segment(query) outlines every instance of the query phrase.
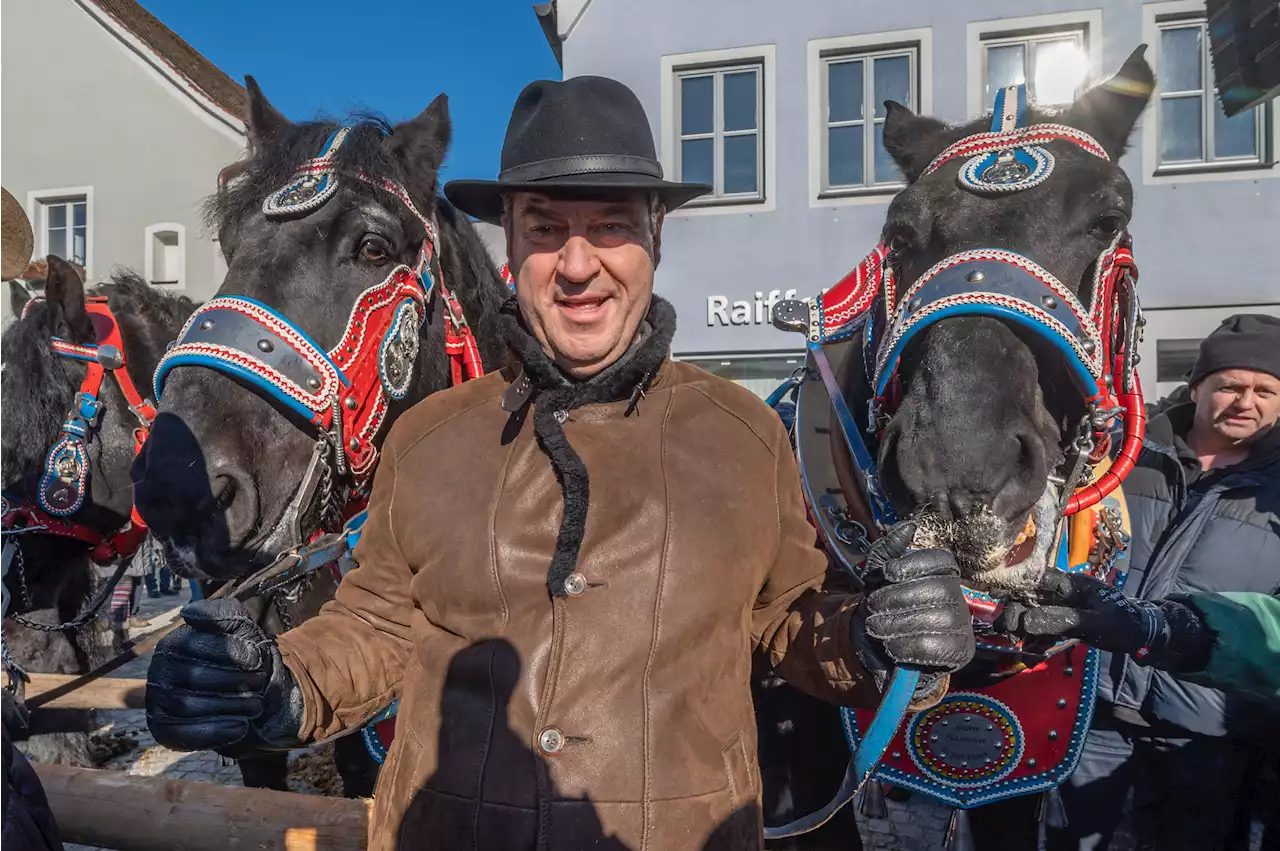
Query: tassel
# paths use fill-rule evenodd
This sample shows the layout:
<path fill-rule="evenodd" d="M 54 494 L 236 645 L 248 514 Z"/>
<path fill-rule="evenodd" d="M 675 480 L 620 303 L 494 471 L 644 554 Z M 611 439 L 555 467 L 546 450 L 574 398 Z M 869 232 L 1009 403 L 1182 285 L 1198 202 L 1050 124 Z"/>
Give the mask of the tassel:
<path fill-rule="evenodd" d="M 944 847 L 947 851 L 976 851 L 967 810 L 961 809 L 955 809 L 952 814 L 945 836 Z"/>
<path fill-rule="evenodd" d="M 878 819 L 888 818 L 888 813 L 885 801 L 884 788 L 881 782 L 872 779 L 865 783 L 859 794 L 860 798 L 859 804 L 861 814 L 867 818 Z"/>
<path fill-rule="evenodd" d="M 1067 818 L 1064 802 L 1059 787 L 1054 787 L 1042 794 L 1041 807 L 1041 821 L 1050 829 L 1060 830 L 1067 828 Z"/>

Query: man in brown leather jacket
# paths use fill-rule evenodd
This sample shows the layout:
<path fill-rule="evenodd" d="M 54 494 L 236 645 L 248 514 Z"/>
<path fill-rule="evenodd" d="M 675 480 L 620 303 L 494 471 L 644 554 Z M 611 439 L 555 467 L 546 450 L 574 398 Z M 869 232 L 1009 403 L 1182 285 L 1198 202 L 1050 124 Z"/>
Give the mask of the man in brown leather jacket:
<path fill-rule="evenodd" d="M 354 569 L 322 613 L 272 642 L 231 601 L 201 601 L 185 609 L 186 625 L 162 642 L 150 673 L 147 716 L 157 740 L 172 747 L 238 753 L 295 746 L 354 730 L 399 698 L 397 734 L 377 786 L 370 840 L 372 849 L 750 849 L 762 846 L 755 722 L 749 685 L 752 652 L 764 653 L 780 675 L 814 696 L 845 705 L 874 706 L 888 666 L 907 662 L 926 671 L 916 703 L 935 701 L 973 653 L 973 638 L 954 560 L 939 550 L 881 552 L 887 585 L 865 598 L 820 590 L 827 562 L 814 543 L 787 434 L 775 414 L 746 390 L 668 356 L 676 319 L 670 304 L 652 294 L 664 213 L 709 188 L 663 181 L 644 110 L 630 89 L 609 79 L 586 77 L 530 84 L 514 106 L 498 181 L 454 181 L 444 191 L 457 208 L 505 227 L 517 294 L 502 308 L 512 365 L 423 402 L 398 419 L 386 440 Z"/>

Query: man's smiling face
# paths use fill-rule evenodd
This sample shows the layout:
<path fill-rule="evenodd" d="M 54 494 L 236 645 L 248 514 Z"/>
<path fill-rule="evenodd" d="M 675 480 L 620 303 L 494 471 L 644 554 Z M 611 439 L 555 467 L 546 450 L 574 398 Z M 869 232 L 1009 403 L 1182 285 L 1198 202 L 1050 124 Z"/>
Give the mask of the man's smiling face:
<path fill-rule="evenodd" d="M 647 193 L 622 191 L 608 196 L 564 197 L 525 192 L 514 193 L 507 202 L 503 222 L 507 238 L 509 262 L 522 314 L 539 343 L 566 373 L 584 379 L 604 369 L 626 353 L 650 305 L 662 215 Z"/>

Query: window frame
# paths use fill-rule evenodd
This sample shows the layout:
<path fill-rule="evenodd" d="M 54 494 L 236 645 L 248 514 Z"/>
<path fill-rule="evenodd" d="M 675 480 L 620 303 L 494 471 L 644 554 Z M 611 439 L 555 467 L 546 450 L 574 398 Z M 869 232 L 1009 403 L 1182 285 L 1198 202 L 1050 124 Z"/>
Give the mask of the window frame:
<path fill-rule="evenodd" d="M 877 60 L 904 57 L 908 60 L 909 106 L 918 102 L 918 49 L 915 45 L 859 53 L 839 53 L 821 57 L 824 71 L 821 75 L 823 112 L 826 116 L 824 131 L 821 137 L 821 198 L 857 192 L 895 191 L 905 187 L 905 182 L 901 179 L 881 182 L 876 179 L 875 126 L 884 124 L 886 118 L 875 117 L 875 64 Z M 861 63 L 863 67 L 863 114 L 861 118 L 834 122 L 830 120 L 829 82 L 832 65 Z M 834 185 L 830 182 L 830 130 L 841 127 L 860 127 L 863 138 L 863 183 Z"/>
<path fill-rule="evenodd" d="M 762 150 L 758 180 L 759 193 L 753 196 L 737 195 L 721 198 L 703 196 L 669 213 L 669 217 L 688 217 L 772 211 L 776 209 L 777 190 L 776 45 L 766 44 L 719 50 L 663 55 L 660 62 L 660 107 L 658 129 L 660 162 L 668 179 L 679 180 L 680 116 L 679 75 L 692 76 L 694 72 L 756 66 L 759 74 L 759 95 L 757 121 L 758 144 Z M 722 178 L 717 174 L 717 186 Z"/>
<path fill-rule="evenodd" d="M 187 243 L 185 226 L 175 222 L 164 222 L 147 226 L 144 230 L 144 276 L 148 285 L 167 291 L 186 290 L 186 255 Z M 178 240 L 177 280 L 173 282 L 156 282 L 154 271 L 156 267 L 155 248 L 156 236 L 162 233 L 176 233 Z"/>
<path fill-rule="evenodd" d="M 1280 170 L 1277 166 L 1277 147 L 1280 143 L 1280 110 L 1275 102 L 1265 104 L 1259 122 L 1263 136 L 1259 152 L 1261 160 L 1227 160 L 1215 165 L 1202 162 L 1191 162 L 1174 166 L 1162 166 L 1160 159 L 1160 91 L 1158 87 L 1162 25 L 1176 24 L 1177 20 L 1191 20 L 1208 18 L 1204 0 L 1166 0 L 1142 4 L 1142 35 L 1144 43 L 1151 45 L 1146 56 L 1156 72 L 1157 88 L 1140 123 L 1143 179 L 1144 185 L 1162 185 L 1280 178 Z M 1203 114 L 1208 115 L 1208 110 L 1202 108 Z M 1202 65 L 1202 76 L 1206 70 Z"/>
<path fill-rule="evenodd" d="M 1267 160 L 1267 125 L 1272 104 L 1262 104 L 1253 108 L 1255 116 L 1255 155 L 1243 157 L 1219 157 L 1216 152 L 1215 113 L 1219 100 L 1213 76 L 1210 43 L 1206 15 L 1158 15 L 1155 21 L 1157 36 L 1154 50 L 1156 62 L 1162 61 L 1163 33 L 1170 30 L 1198 28 L 1201 36 L 1200 88 L 1166 92 L 1160 88 L 1158 75 L 1153 100 L 1154 117 L 1153 132 L 1157 136 L 1156 157 L 1156 174 L 1170 174 L 1189 171 L 1211 171 L 1240 168 L 1256 168 L 1265 165 Z M 1201 99 L 1200 121 L 1201 159 L 1167 162 L 1162 160 L 1163 108 L 1164 101 L 1197 97 Z"/>
<path fill-rule="evenodd" d="M 685 141 L 711 139 L 713 143 L 712 182 L 712 193 L 690 201 L 691 205 L 758 203 L 763 200 L 764 186 L 764 131 L 763 127 L 764 99 L 763 62 L 747 62 L 675 68 L 675 96 L 674 113 L 677 117 L 675 155 L 675 181 L 684 180 L 682 154 Z M 756 73 L 756 119 L 754 128 L 745 130 L 725 130 L 724 125 L 724 84 L 726 75 L 746 72 Z M 725 138 L 756 135 L 756 191 L 751 193 L 728 193 L 724 191 L 725 168 L 724 155 Z M 685 134 L 681 124 L 683 81 L 688 78 L 710 77 L 713 81 L 711 132 Z"/>
<path fill-rule="evenodd" d="M 34 242 L 33 259 L 46 257 L 48 253 L 47 209 L 52 205 L 84 202 L 85 206 L 85 261 L 82 265 L 87 276 L 92 276 L 95 232 L 94 211 L 94 186 L 75 186 L 49 189 L 32 190 L 27 193 L 27 214 L 33 228 Z M 75 229 L 70 218 L 67 228 L 70 233 Z M 75 262 L 73 258 L 63 257 L 69 262 Z"/>
<path fill-rule="evenodd" d="M 830 188 L 827 180 L 829 165 L 827 157 L 828 139 L 827 103 L 828 71 L 830 63 L 845 58 L 873 59 L 877 57 L 913 51 L 911 80 L 914 102 L 912 109 L 915 114 L 933 114 L 933 28 L 922 28 L 816 39 L 807 41 L 809 152 L 809 206 L 814 208 L 887 203 L 906 185 L 903 181 L 856 186 Z M 864 148 L 864 156 L 874 163 L 874 145 Z M 873 76 L 864 74 L 864 87 L 875 84 Z M 867 133 L 874 143 L 874 129 Z"/>
<path fill-rule="evenodd" d="M 968 58 L 968 112 L 973 116 L 988 114 L 992 107 L 991 99 L 986 96 L 986 52 L 988 46 L 1015 43 L 1073 32 L 1081 32 L 1083 48 L 1088 61 L 1088 71 L 1080 86 L 1081 91 L 1103 79 L 1102 57 L 1104 40 L 1101 8 L 1078 11 L 974 22 L 967 24 Z"/>

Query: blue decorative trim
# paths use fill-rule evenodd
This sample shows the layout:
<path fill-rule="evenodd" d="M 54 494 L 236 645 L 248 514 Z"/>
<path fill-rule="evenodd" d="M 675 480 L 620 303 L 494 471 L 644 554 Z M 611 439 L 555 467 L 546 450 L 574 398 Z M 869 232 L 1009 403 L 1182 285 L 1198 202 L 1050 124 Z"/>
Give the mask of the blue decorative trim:
<path fill-rule="evenodd" d="M 381 722 L 397 714 L 399 701 L 397 699 L 388 707 L 370 719 L 362 729 L 361 734 L 365 745 L 370 755 L 378 765 L 383 765 L 389 750 L 376 732 L 376 725 Z"/>
<path fill-rule="evenodd" d="M 225 373 L 242 380 L 257 388 L 267 392 L 274 400 L 278 401 L 310 422 L 315 423 L 319 418 L 319 413 L 284 392 L 279 387 L 251 369 L 228 358 L 208 354 L 180 353 L 166 360 L 154 377 L 156 398 L 160 398 L 163 382 L 168 373 L 178 366 L 199 366 Z"/>
<path fill-rule="evenodd" d="M 1089 365 L 1082 361 L 1071 346 L 1057 333 L 1048 333 L 1044 324 L 1018 310 L 991 303 L 966 303 L 953 305 L 932 313 L 924 320 L 916 323 L 906 330 L 889 355 L 876 387 L 876 395 L 883 396 L 891 377 L 895 374 L 899 357 L 909 341 L 920 331 L 938 321 L 957 315 L 970 316 L 976 315 L 989 316 L 1014 322 L 1036 332 L 1051 342 L 1065 358 L 1083 393 L 1089 398 L 1097 395 L 1099 391 L 1097 381 L 1090 370 Z"/>
<path fill-rule="evenodd" d="M 379 377 L 387 396 L 398 401 L 406 397 L 411 386 L 418 349 L 419 317 L 414 300 L 404 299 L 397 309 L 379 346 L 378 365 Z M 393 355 L 399 362 L 402 373 L 398 384 L 389 373 L 390 359 Z M 393 346 L 399 347 L 397 351 L 392 351 Z"/>
<path fill-rule="evenodd" d="M 82 439 L 79 435 L 64 433 L 60 440 L 53 445 L 46 457 L 45 471 L 40 482 L 38 502 L 44 510 L 53 516 L 67 516 L 76 512 L 83 504 L 87 489 L 88 466 L 87 453 Z M 70 506 L 56 506 L 49 502 L 48 495 L 60 485 L 64 485 L 73 489 L 75 497 Z M 60 470 L 63 465 L 74 465 L 74 469 Z"/>

